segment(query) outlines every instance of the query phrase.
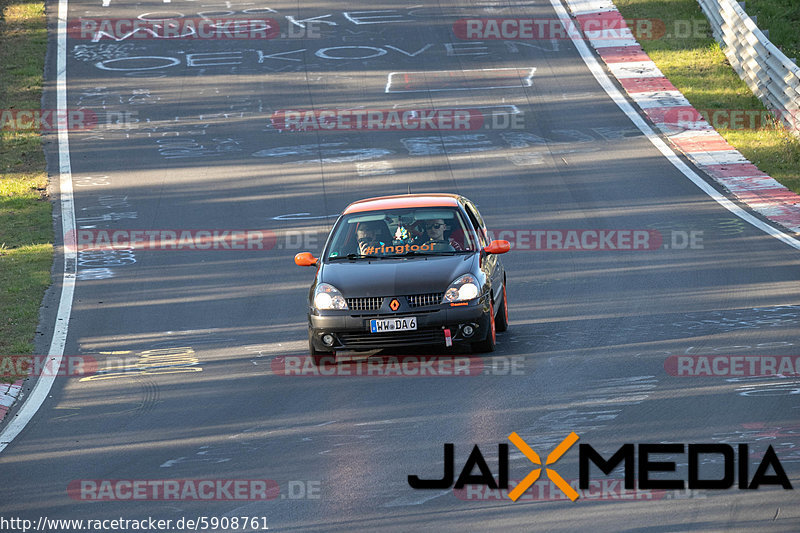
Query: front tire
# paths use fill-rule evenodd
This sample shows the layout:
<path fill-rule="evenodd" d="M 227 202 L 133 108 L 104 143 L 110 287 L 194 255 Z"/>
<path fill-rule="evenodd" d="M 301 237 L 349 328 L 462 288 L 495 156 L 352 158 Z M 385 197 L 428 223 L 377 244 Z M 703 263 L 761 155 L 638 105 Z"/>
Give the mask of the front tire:
<path fill-rule="evenodd" d="M 472 344 L 473 351 L 480 353 L 490 353 L 495 351 L 496 345 L 496 328 L 494 307 L 492 302 L 490 300 L 489 319 L 489 329 L 484 340 Z"/>
<path fill-rule="evenodd" d="M 508 327 L 508 313 L 505 282 L 503 285 L 502 298 L 502 303 L 498 311 L 496 319 L 496 332 L 503 332 L 507 331 Z"/>

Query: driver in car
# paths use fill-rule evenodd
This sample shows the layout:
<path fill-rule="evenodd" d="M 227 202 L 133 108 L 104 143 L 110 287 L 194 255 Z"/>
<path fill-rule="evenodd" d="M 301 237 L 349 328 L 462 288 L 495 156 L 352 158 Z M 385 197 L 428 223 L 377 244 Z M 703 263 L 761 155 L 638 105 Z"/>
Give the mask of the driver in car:
<path fill-rule="evenodd" d="M 454 251 L 464 251 L 460 243 L 451 237 L 447 238 L 444 235 L 445 231 L 451 229 L 445 223 L 443 219 L 424 220 L 424 226 L 425 233 L 420 240 L 420 244 L 424 244 L 428 243 L 433 245 L 434 250 L 438 249 L 441 250 L 447 248 L 448 244 Z"/>
<path fill-rule="evenodd" d="M 386 243 L 381 242 L 378 238 L 378 235 L 382 228 L 379 226 L 382 225 L 385 227 L 385 223 L 378 221 L 371 222 L 363 222 L 359 224 L 356 231 L 359 253 L 363 255 L 373 255 L 378 252 L 374 248 L 379 248 Z"/>

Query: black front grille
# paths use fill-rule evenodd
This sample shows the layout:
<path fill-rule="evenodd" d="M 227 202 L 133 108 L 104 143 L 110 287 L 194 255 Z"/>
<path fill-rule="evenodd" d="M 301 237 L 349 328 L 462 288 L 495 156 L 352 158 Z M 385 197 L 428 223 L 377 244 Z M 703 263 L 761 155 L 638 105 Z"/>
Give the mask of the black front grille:
<path fill-rule="evenodd" d="M 441 304 L 444 293 L 428 293 L 426 294 L 420 294 L 407 296 L 407 300 L 410 307 L 414 308 Z"/>
<path fill-rule="evenodd" d="M 357 318 L 394 318 L 398 316 L 403 313 L 393 312 L 387 312 L 380 311 L 376 312 L 371 312 L 351 313 L 351 316 Z M 417 316 L 439 312 L 439 309 L 414 309 L 414 315 Z"/>
<path fill-rule="evenodd" d="M 433 330 L 422 330 L 388 333 L 344 333 L 338 334 L 339 340 L 346 349 L 385 347 L 412 345 L 437 344 L 444 342 L 444 335 L 441 329 Z"/>
<path fill-rule="evenodd" d="M 358 298 L 347 298 L 346 301 L 349 309 L 354 311 L 377 310 L 381 308 L 383 300 L 383 297 L 360 297 Z"/>

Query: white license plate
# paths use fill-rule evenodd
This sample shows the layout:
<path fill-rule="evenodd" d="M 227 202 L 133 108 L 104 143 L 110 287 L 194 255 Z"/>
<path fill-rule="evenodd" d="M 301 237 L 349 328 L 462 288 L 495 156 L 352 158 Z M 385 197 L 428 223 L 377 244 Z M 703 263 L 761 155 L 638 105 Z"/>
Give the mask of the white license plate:
<path fill-rule="evenodd" d="M 417 321 L 416 317 L 400 317 L 402 318 L 382 319 L 374 319 L 370 320 L 370 329 L 371 333 L 378 333 L 402 331 L 411 331 L 417 329 Z"/>

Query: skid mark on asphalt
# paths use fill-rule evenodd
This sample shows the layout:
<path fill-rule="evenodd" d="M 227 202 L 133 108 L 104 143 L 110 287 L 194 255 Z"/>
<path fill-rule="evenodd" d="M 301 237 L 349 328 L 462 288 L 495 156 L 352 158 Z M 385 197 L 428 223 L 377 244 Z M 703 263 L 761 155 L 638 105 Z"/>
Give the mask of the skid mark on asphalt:
<path fill-rule="evenodd" d="M 740 396 L 752 398 L 759 397 L 771 397 L 778 396 L 797 395 L 796 398 L 800 398 L 800 379 L 796 376 L 790 376 L 776 375 L 767 377 L 761 376 L 756 376 L 726 379 L 727 382 L 734 383 L 742 383 L 742 385 L 736 389 L 736 393 Z"/>

